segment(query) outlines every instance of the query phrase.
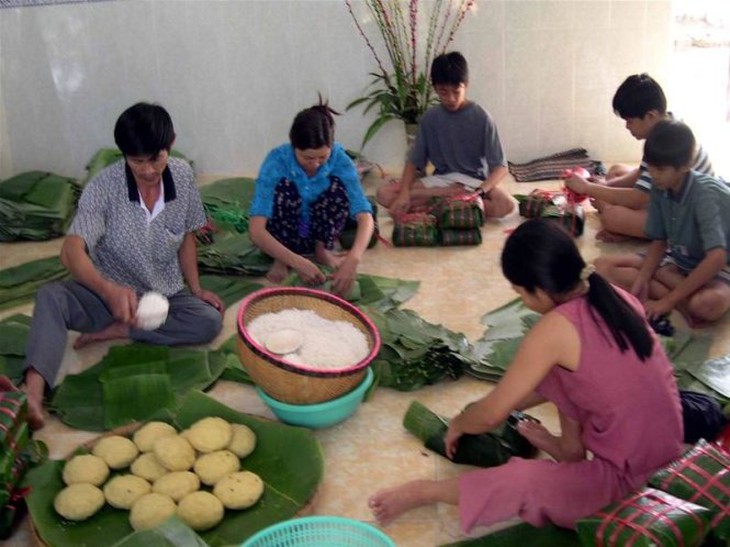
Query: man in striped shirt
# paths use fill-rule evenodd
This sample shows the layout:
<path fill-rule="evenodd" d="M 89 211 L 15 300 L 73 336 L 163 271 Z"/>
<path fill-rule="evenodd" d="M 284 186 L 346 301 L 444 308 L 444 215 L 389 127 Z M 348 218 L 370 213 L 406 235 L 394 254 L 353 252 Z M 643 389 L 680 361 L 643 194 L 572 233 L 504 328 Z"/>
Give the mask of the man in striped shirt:
<path fill-rule="evenodd" d="M 605 180 L 587 179 L 574 175 L 564 183 L 576 193 L 588 195 L 599 212 L 602 228 L 596 237 L 604 242 L 620 242 L 630 237 L 647 239 L 644 229 L 647 218 L 647 210 L 652 183 L 646 163 L 643 159 L 638 168 L 621 164 L 612 166 L 609 170 Z M 614 95 L 612 105 L 615 113 L 626 121 L 626 127 L 637 140 L 644 140 L 656 123 L 662 120 L 673 119 L 671 112 L 667 112 L 667 100 L 661 87 L 648 73 L 630 75 L 619 87 Z M 692 170 L 714 176 L 710 160 L 703 148 L 698 144 L 692 166 Z"/>

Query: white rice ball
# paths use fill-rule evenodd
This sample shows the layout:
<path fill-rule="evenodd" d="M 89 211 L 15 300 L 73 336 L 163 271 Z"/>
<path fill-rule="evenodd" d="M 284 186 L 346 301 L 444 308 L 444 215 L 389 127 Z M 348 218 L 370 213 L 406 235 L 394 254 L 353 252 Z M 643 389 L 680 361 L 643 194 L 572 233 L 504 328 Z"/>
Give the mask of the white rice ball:
<path fill-rule="evenodd" d="M 165 296 L 157 292 L 147 292 L 141 298 L 138 303 L 137 312 L 137 327 L 144 330 L 154 330 L 160 327 L 165 321 L 167 317 L 169 309 L 169 301 Z"/>

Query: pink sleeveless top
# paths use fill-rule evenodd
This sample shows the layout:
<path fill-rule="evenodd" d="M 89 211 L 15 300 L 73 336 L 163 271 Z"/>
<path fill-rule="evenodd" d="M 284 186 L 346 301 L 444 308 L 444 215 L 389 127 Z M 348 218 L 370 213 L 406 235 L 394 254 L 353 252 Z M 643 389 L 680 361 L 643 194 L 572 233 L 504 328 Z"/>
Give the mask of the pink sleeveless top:
<path fill-rule="evenodd" d="M 578 370 L 574 372 L 556 365 L 538 387 L 537 391 L 555 404 L 562 413 L 576 420 L 582 425 L 583 444 L 595 457 L 610 462 L 621 472 L 633 477 L 643 477 L 680 455 L 683 430 L 681 406 L 672 366 L 654 333 L 647 325 L 655 341 L 651 356 L 642 362 L 630 347 L 622 354 L 601 316 L 591 310 L 587 297 L 579 297 L 555 308 L 578 329 L 581 342 L 581 352 Z M 638 300 L 623 290 L 616 289 L 643 317 L 643 310 Z"/>

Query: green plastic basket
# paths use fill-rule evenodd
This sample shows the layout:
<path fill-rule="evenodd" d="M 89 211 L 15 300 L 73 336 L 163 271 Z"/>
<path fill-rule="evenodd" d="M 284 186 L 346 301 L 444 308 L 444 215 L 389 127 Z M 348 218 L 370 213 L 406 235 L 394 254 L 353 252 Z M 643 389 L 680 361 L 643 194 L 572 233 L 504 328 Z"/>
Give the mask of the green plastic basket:
<path fill-rule="evenodd" d="M 312 516 L 289 520 L 269 527 L 250 537 L 241 547 L 396 547 L 395 543 L 385 534 L 373 526 L 363 522 L 347 518 L 332 516 Z"/>

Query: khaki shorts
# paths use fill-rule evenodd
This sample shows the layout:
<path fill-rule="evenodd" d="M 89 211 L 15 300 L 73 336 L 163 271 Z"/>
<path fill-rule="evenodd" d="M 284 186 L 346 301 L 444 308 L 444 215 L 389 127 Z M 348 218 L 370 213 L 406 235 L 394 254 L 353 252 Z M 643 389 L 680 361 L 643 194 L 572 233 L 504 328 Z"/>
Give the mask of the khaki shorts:
<path fill-rule="evenodd" d="M 432 175 L 423 177 L 420 179 L 425 188 L 446 188 L 455 184 L 459 184 L 465 187 L 473 190 L 479 188 L 483 184 L 484 180 L 471 177 L 467 175 L 455 172 L 439 175 Z"/>

